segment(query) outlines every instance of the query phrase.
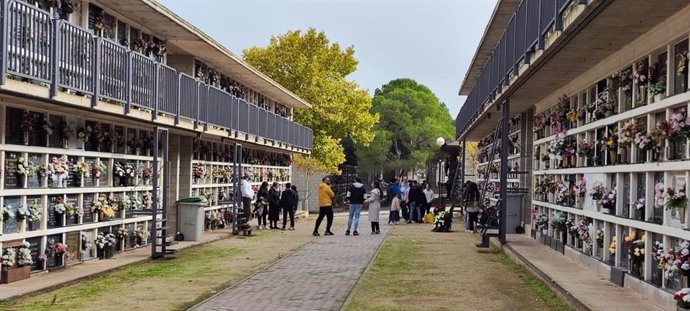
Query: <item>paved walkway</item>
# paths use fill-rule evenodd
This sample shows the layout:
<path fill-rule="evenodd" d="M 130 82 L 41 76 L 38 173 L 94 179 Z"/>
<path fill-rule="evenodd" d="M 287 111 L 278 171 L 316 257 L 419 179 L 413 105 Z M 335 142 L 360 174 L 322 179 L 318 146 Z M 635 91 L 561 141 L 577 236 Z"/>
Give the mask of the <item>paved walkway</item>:
<path fill-rule="evenodd" d="M 267 310 L 296 311 L 314 311 L 339 310 L 354 286 L 384 240 L 391 227 L 382 222 L 380 235 L 371 235 L 369 224 L 364 214 L 360 220 L 360 236 L 344 236 L 344 228 L 334 228 L 335 236 L 322 236 L 291 255 L 280 260 L 270 267 L 239 283 L 190 310 L 199 311 L 228 311 L 232 310 L 251 311 Z"/>
<path fill-rule="evenodd" d="M 595 310 L 620 311 L 634 310 L 661 311 L 667 309 L 657 305 L 628 288 L 617 286 L 610 282 L 606 276 L 599 275 L 593 267 L 588 267 L 557 252 L 526 235 L 513 234 L 508 236 L 508 254 L 512 251 L 516 252 L 538 270 L 547 275 L 551 282 L 562 288 L 565 292 L 584 305 L 584 309 Z"/>

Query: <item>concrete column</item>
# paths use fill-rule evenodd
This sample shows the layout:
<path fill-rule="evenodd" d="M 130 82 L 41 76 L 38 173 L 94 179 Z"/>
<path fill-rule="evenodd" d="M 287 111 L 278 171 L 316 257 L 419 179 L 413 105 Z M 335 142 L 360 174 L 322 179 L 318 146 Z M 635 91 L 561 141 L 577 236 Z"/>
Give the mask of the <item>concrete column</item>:
<path fill-rule="evenodd" d="M 177 232 L 178 224 L 177 201 L 191 195 L 192 145 L 192 137 L 176 135 L 170 134 L 169 157 L 171 174 L 170 175 L 170 192 L 167 194 L 169 203 L 167 213 L 169 221 L 170 233 Z"/>
<path fill-rule="evenodd" d="M 195 61 L 194 56 L 190 55 L 167 55 L 166 58 L 166 64 L 180 72 L 182 72 L 191 76 L 194 77 Z"/>

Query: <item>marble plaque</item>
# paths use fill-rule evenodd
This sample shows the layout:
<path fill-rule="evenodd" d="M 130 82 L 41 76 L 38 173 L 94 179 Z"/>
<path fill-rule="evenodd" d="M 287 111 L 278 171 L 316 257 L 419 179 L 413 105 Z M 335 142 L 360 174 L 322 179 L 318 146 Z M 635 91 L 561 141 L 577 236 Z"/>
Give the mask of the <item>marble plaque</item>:
<path fill-rule="evenodd" d="M 7 210 L 13 216 L 3 221 L 3 233 L 6 234 L 14 233 L 18 232 L 19 228 L 18 227 L 19 223 L 17 221 L 17 211 L 19 207 L 21 202 L 19 197 L 4 197 L 4 204 L 3 211 Z"/>
<path fill-rule="evenodd" d="M 11 152 L 7 152 L 5 160 L 5 169 L 3 173 L 4 179 L 4 185 L 5 189 L 17 189 L 22 187 L 24 185 L 21 185 L 17 174 L 18 172 L 18 166 L 17 161 L 22 155 L 19 153 Z"/>

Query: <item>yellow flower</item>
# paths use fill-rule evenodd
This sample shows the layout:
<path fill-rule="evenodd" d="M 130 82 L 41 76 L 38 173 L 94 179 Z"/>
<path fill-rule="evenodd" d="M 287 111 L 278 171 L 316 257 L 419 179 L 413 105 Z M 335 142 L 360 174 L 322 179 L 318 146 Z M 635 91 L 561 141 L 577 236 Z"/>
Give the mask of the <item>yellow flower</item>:
<path fill-rule="evenodd" d="M 115 214 L 114 210 L 112 208 L 108 207 L 103 210 L 103 214 L 108 217 L 113 217 Z"/>

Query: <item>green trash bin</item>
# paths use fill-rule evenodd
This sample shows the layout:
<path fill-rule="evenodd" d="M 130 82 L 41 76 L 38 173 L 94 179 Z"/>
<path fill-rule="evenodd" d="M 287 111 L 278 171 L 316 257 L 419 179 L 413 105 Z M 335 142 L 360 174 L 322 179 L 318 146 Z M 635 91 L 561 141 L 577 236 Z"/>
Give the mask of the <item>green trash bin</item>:
<path fill-rule="evenodd" d="M 204 208 L 208 206 L 208 202 L 204 199 L 202 200 L 198 197 L 191 197 L 178 201 L 178 231 L 184 235 L 184 241 L 196 241 L 200 240 L 203 233 L 205 215 Z"/>

